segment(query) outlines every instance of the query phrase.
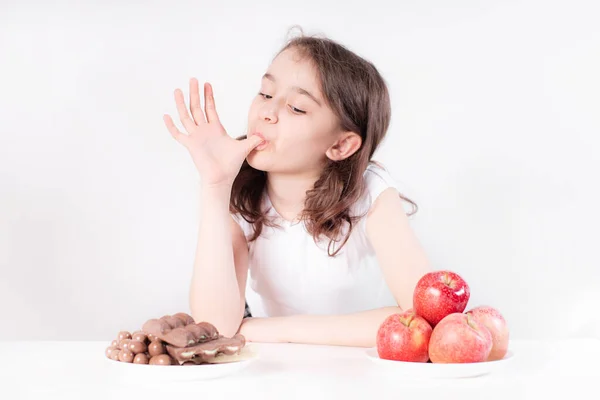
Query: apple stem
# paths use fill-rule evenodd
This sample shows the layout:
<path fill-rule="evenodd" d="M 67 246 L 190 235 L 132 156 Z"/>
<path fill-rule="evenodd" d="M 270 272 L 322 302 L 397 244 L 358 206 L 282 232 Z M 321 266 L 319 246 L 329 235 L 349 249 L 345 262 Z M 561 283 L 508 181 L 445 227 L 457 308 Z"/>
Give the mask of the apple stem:
<path fill-rule="evenodd" d="M 448 274 L 446 272 L 443 276 L 443 283 L 447 285 L 448 286 L 452 287 L 452 280 Z"/>
<path fill-rule="evenodd" d="M 473 320 L 473 319 L 470 314 L 466 314 L 467 322 L 468 325 L 472 328 L 476 330 L 477 330 L 477 326 Z"/>
<path fill-rule="evenodd" d="M 399 319 L 401 323 L 408 327 L 409 327 L 414 317 L 412 314 L 407 317 L 400 317 Z"/>

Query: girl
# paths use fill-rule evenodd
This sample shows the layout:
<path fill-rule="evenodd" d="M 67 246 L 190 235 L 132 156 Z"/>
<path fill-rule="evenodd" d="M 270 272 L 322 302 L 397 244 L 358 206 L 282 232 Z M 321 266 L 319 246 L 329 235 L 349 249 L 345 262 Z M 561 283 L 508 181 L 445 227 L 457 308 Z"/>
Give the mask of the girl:
<path fill-rule="evenodd" d="M 174 92 L 178 113 L 187 134 L 180 132 L 167 114 L 163 118 L 172 136 L 188 150 L 200 175 L 202 184 L 199 234 L 190 291 L 191 314 L 196 321 L 210 321 L 225 337 L 240 333 L 250 342 L 283 342 L 374 347 L 378 328 L 387 316 L 412 307 L 413 290 L 419 278 L 430 269 L 426 255 L 410 227 L 402 200 L 415 204 L 400 194 L 392 178 L 384 168 L 372 161 L 372 156 L 384 138 L 390 122 L 390 102 L 385 82 L 372 64 L 332 40 L 302 35 L 288 42 L 273 60 L 262 78 L 259 91 L 249 108 L 247 135 L 236 140 L 229 136 L 219 121 L 211 84 L 204 84 L 204 112 L 201 107 L 197 79 L 190 79 L 190 114 L 186 107 L 181 89 Z"/>

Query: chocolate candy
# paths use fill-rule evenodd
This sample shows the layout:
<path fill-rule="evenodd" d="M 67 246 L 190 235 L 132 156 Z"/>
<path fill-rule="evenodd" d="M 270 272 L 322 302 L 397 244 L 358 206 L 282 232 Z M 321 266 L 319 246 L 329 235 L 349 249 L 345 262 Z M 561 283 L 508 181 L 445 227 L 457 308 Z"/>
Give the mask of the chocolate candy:
<path fill-rule="evenodd" d="M 208 322 L 195 323 L 192 317 L 185 313 L 178 313 L 173 315 L 165 315 L 160 318 L 150 319 L 143 324 L 142 330 L 136 331 L 132 334 L 127 331 L 120 331 L 117 336 L 105 350 L 106 357 L 112 360 L 134 364 L 167 365 L 196 365 L 213 361 L 218 355 L 230 355 L 239 354 L 245 344 L 245 338 L 238 334 L 231 338 L 227 338 L 219 334 L 218 329 Z"/>
<path fill-rule="evenodd" d="M 169 345 L 166 346 L 168 354 L 180 364 L 187 362 L 185 361 L 204 362 L 217 356 L 217 354 L 222 353 L 229 355 L 238 354 L 245 344 L 245 338 L 241 335 L 237 334 L 232 338 L 221 337 L 218 339 L 195 345 L 182 348 Z"/>
<path fill-rule="evenodd" d="M 173 316 L 164 316 L 159 319 L 149 319 L 143 326 L 143 331 L 171 345 L 178 347 L 184 347 L 213 340 L 219 338 L 219 333 L 213 325 L 206 322 L 196 324 L 193 319 L 186 314 L 182 313 L 178 313 Z"/>
<path fill-rule="evenodd" d="M 146 352 L 147 348 L 146 343 L 135 340 L 131 340 L 128 345 L 128 349 L 133 353 L 137 355 L 137 354 Z"/>
<path fill-rule="evenodd" d="M 107 347 L 105 351 L 105 354 L 107 358 L 111 358 L 111 356 L 113 352 L 117 352 L 117 354 L 120 350 L 115 346 L 110 345 L 112 346 Z"/>
<path fill-rule="evenodd" d="M 146 344 L 148 344 L 148 338 L 146 334 L 140 331 L 138 331 L 132 335 L 132 340 L 140 342 Z"/>
<path fill-rule="evenodd" d="M 118 356 L 119 361 L 124 362 L 130 363 L 133 362 L 134 356 L 134 355 L 130 350 L 126 349 L 121 349 Z"/>
<path fill-rule="evenodd" d="M 149 362 L 150 365 L 170 365 L 174 364 L 173 359 L 167 354 L 163 354 L 152 357 Z"/>
<path fill-rule="evenodd" d="M 149 359 L 146 353 L 140 353 L 135 355 L 133 362 L 135 364 L 147 364 L 149 363 Z"/>
<path fill-rule="evenodd" d="M 160 340 L 156 340 L 156 341 L 151 342 L 149 346 L 148 347 L 148 352 L 151 357 L 163 354 L 167 353 L 166 352 L 166 350 L 163 344 Z"/>

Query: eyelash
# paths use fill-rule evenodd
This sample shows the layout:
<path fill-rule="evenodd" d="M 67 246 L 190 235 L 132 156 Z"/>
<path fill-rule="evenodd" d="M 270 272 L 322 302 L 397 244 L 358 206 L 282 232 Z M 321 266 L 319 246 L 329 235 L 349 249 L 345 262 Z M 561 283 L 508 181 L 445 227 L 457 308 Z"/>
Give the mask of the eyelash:
<path fill-rule="evenodd" d="M 290 105 L 289 108 L 290 106 L 291 111 L 297 114 L 306 114 L 306 111 L 304 111 Z M 269 95 L 261 92 L 259 92 L 259 95 L 265 99 L 266 100 L 273 98 Z"/>

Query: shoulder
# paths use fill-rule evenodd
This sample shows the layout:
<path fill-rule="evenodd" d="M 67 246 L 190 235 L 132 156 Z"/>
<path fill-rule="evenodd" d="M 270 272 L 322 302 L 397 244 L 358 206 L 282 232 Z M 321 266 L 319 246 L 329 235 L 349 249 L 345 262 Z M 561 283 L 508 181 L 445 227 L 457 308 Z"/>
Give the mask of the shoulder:
<path fill-rule="evenodd" d="M 393 188 L 398 190 L 398 184 L 387 168 L 383 164 L 377 163 L 371 163 L 367 168 L 364 174 L 364 178 L 366 187 L 366 190 L 371 202 L 374 202 L 382 192 L 389 188 Z"/>
<path fill-rule="evenodd" d="M 362 196 L 355 206 L 354 210 L 354 214 L 361 217 L 358 227 L 360 232 L 366 233 L 368 221 L 372 219 L 374 213 L 376 217 L 382 215 L 381 219 L 385 219 L 385 217 L 401 201 L 400 192 L 400 186 L 387 167 L 380 163 L 371 162 L 364 172 L 363 176 L 365 188 Z"/>
<path fill-rule="evenodd" d="M 382 225 L 388 225 L 390 221 L 406 220 L 411 207 L 406 208 L 409 203 L 406 198 L 401 195 L 402 190 L 399 183 L 385 166 L 379 163 L 377 164 L 370 164 L 365 172 L 366 200 L 367 213 L 366 214 L 366 225 L 367 231 L 371 231 Z"/>
<path fill-rule="evenodd" d="M 377 170 L 377 177 L 371 177 L 370 194 L 371 203 L 365 219 L 365 232 L 368 239 L 374 247 L 377 253 L 383 253 L 397 250 L 398 240 L 411 237 L 411 231 L 409 217 L 411 209 L 410 205 L 415 206 L 411 201 L 404 197 L 397 182 L 391 176 L 387 171 Z"/>

